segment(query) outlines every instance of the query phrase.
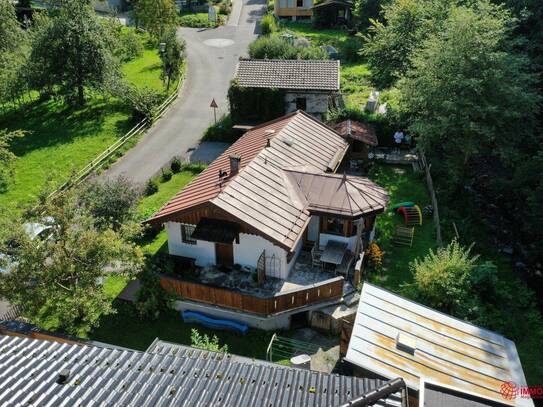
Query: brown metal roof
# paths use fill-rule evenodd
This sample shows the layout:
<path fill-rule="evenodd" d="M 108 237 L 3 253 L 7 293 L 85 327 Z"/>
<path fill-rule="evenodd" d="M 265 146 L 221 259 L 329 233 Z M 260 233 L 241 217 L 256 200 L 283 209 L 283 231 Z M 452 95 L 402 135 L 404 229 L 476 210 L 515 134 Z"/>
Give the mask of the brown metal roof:
<path fill-rule="evenodd" d="M 240 171 L 265 147 L 268 136 L 268 132 L 273 130 L 277 132 L 291 120 L 295 113 L 288 115 L 254 128 L 246 133 L 214 161 L 196 178 L 171 199 L 166 205 L 148 221 L 152 223 L 161 223 L 167 221 L 169 216 L 210 201 L 217 196 L 220 192 L 234 177 L 228 176 L 221 179 L 218 174 L 220 170 L 229 172 L 229 156 L 233 154 L 241 154 Z"/>
<path fill-rule="evenodd" d="M 310 216 L 305 204 L 298 199 L 286 179 L 286 174 L 282 169 L 301 166 L 319 173 L 325 172 L 339 151 L 344 155 L 348 146 L 346 142 L 330 128 L 306 113 L 300 111 L 289 118 L 288 122 L 271 138 L 270 146 L 262 150 L 212 202 L 217 206 L 245 222 L 286 248 L 292 249 L 305 228 Z M 267 130 L 267 126 L 260 130 Z"/>
<path fill-rule="evenodd" d="M 351 138 L 355 140 L 358 140 L 366 144 L 374 147 L 378 145 L 378 141 L 375 130 L 372 126 L 368 124 L 350 120 L 346 120 L 341 122 L 334 126 L 335 130 L 344 138 Z"/>
<path fill-rule="evenodd" d="M 288 89 L 326 91 L 339 91 L 340 87 L 340 60 L 285 60 L 263 59 L 241 59 L 237 66 L 235 76 L 240 86 L 245 87 Z"/>
<path fill-rule="evenodd" d="M 358 218 L 364 215 L 379 213 L 383 212 L 389 200 L 389 196 L 386 190 L 364 177 L 350 176 L 325 173 L 318 174 L 292 170 L 287 170 L 288 178 L 298 191 L 300 199 L 306 203 L 306 208 L 311 212 L 332 214 L 343 217 Z"/>
<path fill-rule="evenodd" d="M 511 381 L 520 386 L 525 386 L 526 382 L 515 345 L 512 341 L 496 333 L 476 326 L 411 301 L 368 283 L 364 283 L 351 338 L 345 360 L 386 378 L 403 377 L 409 387 L 418 391 L 421 379 L 467 393 L 518 406 L 533 407 L 533 403 L 527 399 L 518 398 L 512 401 L 504 400 L 500 392 L 500 387 L 504 381 Z M 397 345 L 398 335 L 409 338 L 414 351 L 407 352 Z"/>

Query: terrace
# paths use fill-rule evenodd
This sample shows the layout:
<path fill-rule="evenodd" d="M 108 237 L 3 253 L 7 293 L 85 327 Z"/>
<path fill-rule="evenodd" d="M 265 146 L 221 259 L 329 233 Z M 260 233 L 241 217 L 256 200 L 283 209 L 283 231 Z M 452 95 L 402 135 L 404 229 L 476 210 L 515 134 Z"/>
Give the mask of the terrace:
<path fill-rule="evenodd" d="M 254 269 L 235 267 L 214 266 L 206 267 L 178 267 L 175 275 L 162 275 L 161 284 L 165 289 L 186 299 L 197 301 L 264 315 L 272 314 L 321 302 L 339 299 L 344 295 L 354 291 L 353 285 L 343 277 L 338 275 L 333 271 L 326 270 L 319 266 L 314 266 L 310 252 L 302 251 L 287 279 L 282 279 L 266 276 L 262 281 L 258 282 L 258 272 Z"/>

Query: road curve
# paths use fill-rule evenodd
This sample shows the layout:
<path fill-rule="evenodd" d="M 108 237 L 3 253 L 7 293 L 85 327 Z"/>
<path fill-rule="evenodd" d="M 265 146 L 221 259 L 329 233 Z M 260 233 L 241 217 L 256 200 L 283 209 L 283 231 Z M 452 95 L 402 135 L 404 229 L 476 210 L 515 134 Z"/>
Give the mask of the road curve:
<path fill-rule="evenodd" d="M 213 97 L 219 106 L 218 117 L 228 111 L 226 93 L 239 57 L 246 55 L 247 45 L 257 37 L 257 22 L 266 11 L 266 0 L 235 0 L 233 10 L 228 24 L 215 29 L 203 29 L 179 28 L 178 35 L 187 41 L 187 74 L 180 95 L 164 116 L 146 134 L 137 145 L 127 152 L 124 156 L 105 172 L 104 176 L 111 178 L 123 175 L 136 183 L 142 184 L 155 174 L 176 155 L 186 159 L 197 147 L 204 131 L 213 121 L 213 110 L 209 107 Z M 200 155 L 214 155 L 215 151 L 200 151 Z"/>

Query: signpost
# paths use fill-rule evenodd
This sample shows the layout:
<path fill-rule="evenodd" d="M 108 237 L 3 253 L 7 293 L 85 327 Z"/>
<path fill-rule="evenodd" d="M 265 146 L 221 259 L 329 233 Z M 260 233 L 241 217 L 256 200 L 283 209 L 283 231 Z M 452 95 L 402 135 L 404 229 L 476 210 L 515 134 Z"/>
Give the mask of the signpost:
<path fill-rule="evenodd" d="M 214 119 L 215 125 L 217 122 L 216 111 L 218 107 L 218 106 L 214 98 L 213 98 L 211 102 L 210 107 L 214 109 Z"/>

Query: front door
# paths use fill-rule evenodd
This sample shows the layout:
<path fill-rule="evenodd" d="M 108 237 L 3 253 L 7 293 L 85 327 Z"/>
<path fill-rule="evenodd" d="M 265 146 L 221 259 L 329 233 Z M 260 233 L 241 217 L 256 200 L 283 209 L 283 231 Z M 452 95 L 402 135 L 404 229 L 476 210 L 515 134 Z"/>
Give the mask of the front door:
<path fill-rule="evenodd" d="M 216 264 L 226 266 L 232 266 L 234 262 L 233 259 L 233 244 L 227 244 L 215 243 L 216 255 Z"/>

